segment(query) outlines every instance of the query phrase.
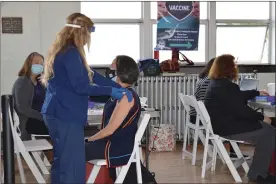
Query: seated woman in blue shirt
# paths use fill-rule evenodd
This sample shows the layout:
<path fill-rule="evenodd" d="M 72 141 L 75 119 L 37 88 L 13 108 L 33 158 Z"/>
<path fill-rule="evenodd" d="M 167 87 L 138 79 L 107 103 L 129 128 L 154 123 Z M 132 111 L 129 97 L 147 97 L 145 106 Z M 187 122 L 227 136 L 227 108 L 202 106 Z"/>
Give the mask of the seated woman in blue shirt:
<path fill-rule="evenodd" d="M 132 95 L 130 91 L 125 88 L 116 88 L 116 83 L 102 76 L 91 69 L 88 64 L 86 59 L 84 45 L 90 46 L 91 34 L 95 29 L 94 24 L 90 18 L 80 13 L 73 13 L 67 17 L 65 25 L 58 34 L 49 52 L 45 65 L 45 70 L 43 76 L 43 82 L 47 88 L 46 97 L 42 108 L 43 118 L 48 129 L 51 138 L 53 142 L 54 152 L 54 161 L 51 170 L 51 184 L 76 183 L 85 183 L 85 156 L 84 133 L 84 127 L 87 121 L 88 101 L 88 96 L 110 96 L 116 99 L 121 100 L 126 95 L 128 100 L 132 101 Z"/>
<path fill-rule="evenodd" d="M 133 96 L 133 100 L 130 103 L 125 96 L 119 101 L 113 98 L 109 99 L 104 108 L 103 119 L 101 129 L 98 133 L 88 139 L 86 145 L 86 159 L 87 161 L 95 159 L 106 159 L 108 168 L 112 168 L 121 166 L 126 165 L 128 161 L 133 150 L 134 142 L 135 135 L 137 130 L 137 125 L 140 117 L 141 111 L 141 106 L 139 97 L 136 92 L 132 89 L 132 85 L 136 83 L 139 75 L 139 70 L 137 65 L 135 61 L 131 58 L 127 56 L 122 55 L 116 57 L 116 80 L 119 85 L 130 90 Z M 115 179 L 113 174 L 112 174 L 111 175 L 114 181 Z M 114 173 L 112 169 L 110 169 L 111 173 Z"/>

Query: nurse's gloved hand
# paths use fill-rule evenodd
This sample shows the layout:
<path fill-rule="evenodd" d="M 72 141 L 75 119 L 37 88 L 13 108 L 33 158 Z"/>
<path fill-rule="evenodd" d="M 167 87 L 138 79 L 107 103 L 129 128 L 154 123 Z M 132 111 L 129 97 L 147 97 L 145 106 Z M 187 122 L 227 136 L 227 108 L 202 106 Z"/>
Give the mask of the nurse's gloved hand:
<path fill-rule="evenodd" d="M 128 90 L 124 88 L 112 88 L 111 96 L 114 98 L 119 100 L 120 101 L 123 97 L 125 94 L 127 97 L 129 102 L 131 102 L 133 98 L 132 93 Z"/>

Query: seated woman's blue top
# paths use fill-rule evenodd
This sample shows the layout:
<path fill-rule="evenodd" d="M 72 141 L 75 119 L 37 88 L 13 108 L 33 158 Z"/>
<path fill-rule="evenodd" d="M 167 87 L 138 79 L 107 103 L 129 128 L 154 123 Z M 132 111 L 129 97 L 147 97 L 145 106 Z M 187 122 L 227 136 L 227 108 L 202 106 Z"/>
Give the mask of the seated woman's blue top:
<path fill-rule="evenodd" d="M 136 92 L 131 88 L 127 88 L 132 92 L 134 101 L 134 105 L 131 109 L 119 128 L 110 136 L 105 139 L 106 143 L 105 152 L 105 158 L 107 162 L 107 167 L 116 167 L 126 165 L 130 157 L 133 150 L 136 131 L 137 131 L 137 127 L 141 112 L 141 108 L 140 99 Z M 102 128 L 106 127 L 108 124 L 118 100 L 110 98 L 108 102 L 105 104 L 104 111 L 103 115 Z"/>
<path fill-rule="evenodd" d="M 32 104 L 32 109 L 34 109 L 38 111 L 41 111 L 45 97 L 46 90 L 45 89 L 39 81 L 38 80 L 37 85 L 34 86 L 34 94 Z"/>

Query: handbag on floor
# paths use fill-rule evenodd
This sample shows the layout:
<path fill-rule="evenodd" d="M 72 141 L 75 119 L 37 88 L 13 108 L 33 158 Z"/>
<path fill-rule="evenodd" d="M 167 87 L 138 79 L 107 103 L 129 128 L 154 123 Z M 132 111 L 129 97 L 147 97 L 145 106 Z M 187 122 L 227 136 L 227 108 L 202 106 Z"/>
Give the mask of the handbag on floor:
<path fill-rule="evenodd" d="M 157 184 L 157 183 L 155 179 L 155 175 L 148 170 L 141 162 L 141 166 L 142 180 L 143 184 Z M 123 183 L 124 184 L 137 184 L 136 166 L 136 165 L 137 164 L 133 163 L 130 166 L 130 167 Z"/>
<path fill-rule="evenodd" d="M 151 131 L 150 135 L 149 148 L 150 151 L 158 152 L 167 151 L 174 151 L 176 147 L 176 137 L 175 139 L 176 131 L 176 127 L 173 125 L 163 124 L 157 125 L 159 126 L 153 125 L 151 127 Z"/>

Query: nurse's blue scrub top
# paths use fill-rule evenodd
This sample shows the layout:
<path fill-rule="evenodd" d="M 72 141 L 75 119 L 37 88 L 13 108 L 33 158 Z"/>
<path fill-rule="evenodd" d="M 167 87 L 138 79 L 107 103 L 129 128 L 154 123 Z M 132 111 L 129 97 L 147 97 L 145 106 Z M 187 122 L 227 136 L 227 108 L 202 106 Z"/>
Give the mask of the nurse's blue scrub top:
<path fill-rule="evenodd" d="M 105 139 L 106 143 L 105 152 L 105 158 L 107 162 L 107 167 L 116 167 L 126 165 L 130 157 L 133 150 L 136 131 L 137 131 L 138 122 L 140 117 L 141 111 L 141 106 L 139 97 L 135 91 L 131 88 L 127 88 L 132 92 L 134 101 L 134 105 L 129 112 L 127 116 L 118 129 L 110 136 Z M 110 98 L 108 102 L 105 104 L 104 109 L 102 125 L 102 128 L 106 127 L 108 124 L 118 100 Z"/>

